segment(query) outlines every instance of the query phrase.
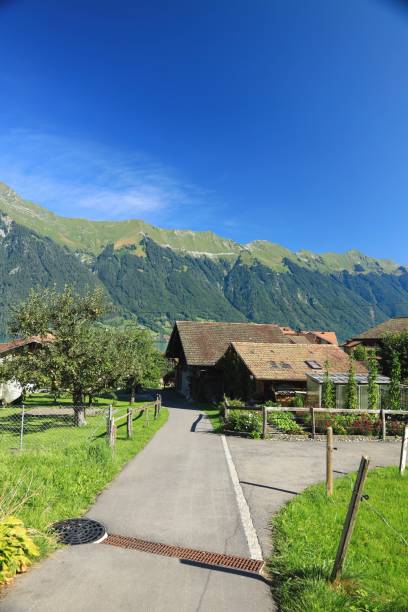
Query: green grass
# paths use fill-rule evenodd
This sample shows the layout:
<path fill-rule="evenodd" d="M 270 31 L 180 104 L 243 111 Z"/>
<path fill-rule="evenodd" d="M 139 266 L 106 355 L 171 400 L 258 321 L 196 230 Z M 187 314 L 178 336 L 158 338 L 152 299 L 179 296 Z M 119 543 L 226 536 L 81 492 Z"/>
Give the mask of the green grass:
<path fill-rule="evenodd" d="M 143 414 L 135 409 L 133 421 L 134 434 L 132 439 L 126 439 L 126 419 L 118 422 L 117 440 L 114 452 L 108 448 L 105 440 L 106 424 L 105 416 L 87 417 L 88 425 L 82 428 L 72 427 L 51 427 L 44 432 L 28 434 L 27 438 L 32 438 L 29 449 L 22 452 L 13 452 L 0 447 L 0 518 L 5 515 L 11 513 L 21 518 L 26 526 L 34 531 L 36 540 L 43 556 L 55 547 L 55 543 L 48 533 L 49 526 L 54 522 L 65 518 L 81 516 L 90 506 L 101 491 L 118 473 L 126 462 L 139 452 L 166 421 L 168 416 L 167 410 L 163 408 L 158 419 L 154 421 L 152 404 L 150 403 L 150 418 L 148 424 Z M 118 409 L 115 418 L 126 411 L 123 407 Z"/>
<path fill-rule="evenodd" d="M 273 520 L 273 531 L 274 551 L 268 563 L 275 597 L 282 612 L 365 610 L 370 611 L 408 611 L 408 548 L 403 542 L 372 510 L 372 506 L 384 516 L 392 527 L 408 541 L 408 474 L 401 478 L 396 467 L 389 467 L 369 472 L 364 491 L 370 499 L 362 502 L 340 582 L 337 586 L 331 586 L 328 581 L 337 549 L 339 539 L 350 498 L 355 475 L 336 480 L 333 499 L 327 498 L 323 485 L 313 486 L 291 501 Z"/>
<path fill-rule="evenodd" d="M 109 396 L 96 398 L 96 403 L 86 410 L 86 426 L 81 428 L 73 427 L 74 416 L 73 411 L 62 410 L 60 415 L 57 409 L 72 406 L 72 398 L 68 395 L 61 397 L 56 404 L 52 396 L 45 394 L 34 394 L 25 400 L 25 409 L 23 445 L 23 449 L 48 449 L 91 441 L 106 432 L 106 419 L 108 407 L 112 403 L 115 418 L 125 415 L 130 402 L 126 399 L 113 399 Z M 21 408 L 12 406 L 5 408 L 0 408 L 0 450 L 18 449 L 20 446 Z M 145 406 L 153 406 L 152 402 L 138 401 L 133 404 L 136 418 L 139 409 Z M 47 408 L 55 407 L 57 411 L 52 415 L 41 414 L 41 407 Z M 124 421 L 119 422 L 123 425 Z"/>

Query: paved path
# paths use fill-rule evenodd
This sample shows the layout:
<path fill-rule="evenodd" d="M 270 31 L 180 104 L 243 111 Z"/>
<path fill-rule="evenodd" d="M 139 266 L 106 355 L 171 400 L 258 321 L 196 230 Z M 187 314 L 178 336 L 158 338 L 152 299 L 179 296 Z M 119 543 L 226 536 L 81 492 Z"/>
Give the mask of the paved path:
<path fill-rule="evenodd" d="M 326 445 L 324 441 L 311 441 L 255 440 L 233 437 L 228 437 L 228 443 L 238 474 L 239 478 L 265 558 L 270 554 L 272 546 L 269 524 L 271 516 L 279 511 L 282 506 L 310 485 L 325 480 Z M 400 442 L 385 442 L 375 441 L 359 442 L 355 441 L 349 442 L 340 441 L 334 436 L 334 445 L 337 449 L 334 453 L 334 475 L 338 477 L 348 472 L 357 470 L 362 455 L 368 455 L 371 460 L 370 468 L 389 465 L 398 465 L 400 449 Z"/>
<path fill-rule="evenodd" d="M 89 513 L 90 517 L 100 520 L 106 525 L 108 532 L 217 552 L 250 556 L 238 511 L 237 502 L 226 462 L 221 437 L 209 433 L 210 423 L 199 412 L 181 405 L 170 409 L 169 421 L 139 455 L 129 463 L 121 473 L 99 497 Z M 205 611 L 246 611 L 253 609 L 262 612 L 274 609 L 269 587 L 262 579 L 222 570 L 211 570 L 172 559 L 100 544 L 79 546 L 61 550 L 23 576 L 18 577 L 0 606 L 1 612 L 119 612 Z"/>

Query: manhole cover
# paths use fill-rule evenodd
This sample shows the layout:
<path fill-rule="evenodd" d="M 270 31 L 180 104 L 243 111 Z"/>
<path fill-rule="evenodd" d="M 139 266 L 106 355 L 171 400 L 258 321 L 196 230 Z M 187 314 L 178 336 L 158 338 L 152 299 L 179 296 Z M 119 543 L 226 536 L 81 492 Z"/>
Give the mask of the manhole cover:
<path fill-rule="evenodd" d="M 91 543 L 98 543 L 102 541 L 107 537 L 107 533 L 105 527 L 100 523 L 91 519 L 81 518 L 79 519 L 69 519 L 55 523 L 53 526 L 53 530 L 57 533 L 59 541 L 64 544 L 75 545 Z"/>

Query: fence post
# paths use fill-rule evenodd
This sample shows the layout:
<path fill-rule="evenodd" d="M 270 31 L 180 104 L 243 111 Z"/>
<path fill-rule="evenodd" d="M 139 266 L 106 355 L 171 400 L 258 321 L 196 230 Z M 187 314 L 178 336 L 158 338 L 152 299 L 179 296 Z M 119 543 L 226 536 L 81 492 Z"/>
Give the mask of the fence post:
<path fill-rule="evenodd" d="M 311 419 L 312 434 L 312 439 L 315 439 L 315 433 L 316 429 L 315 416 L 314 407 L 310 407 Z"/>
<path fill-rule="evenodd" d="M 158 400 L 157 397 L 154 405 L 154 420 L 156 420 L 158 416 Z"/>
<path fill-rule="evenodd" d="M 133 419 L 132 417 L 133 413 L 132 408 L 129 407 L 127 413 L 127 438 L 129 439 L 133 437 Z"/>
<path fill-rule="evenodd" d="M 116 437 L 116 432 L 117 428 L 115 423 L 113 419 L 112 418 L 111 425 L 111 426 L 109 438 L 109 447 L 113 449 L 115 447 Z"/>
<path fill-rule="evenodd" d="M 385 412 L 383 408 L 381 408 L 381 413 L 382 431 L 382 440 L 385 441 L 386 439 L 386 423 Z"/>
<path fill-rule="evenodd" d="M 23 443 L 24 427 L 25 407 L 23 403 L 22 405 L 21 419 L 20 436 L 20 451 L 24 450 L 23 449 Z"/>
<path fill-rule="evenodd" d="M 149 405 L 147 405 L 145 409 L 145 426 L 148 425 L 149 425 Z"/>
<path fill-rule="evenodd" d="M 407 456 L 408 440 L 408 424 L 406 427 L 405 425 L 404 433 L 402 439 L 401 449 L 400 460 L 399 471 L 400 469 L 400 474 L 403 475 L 405 471 L 406 465 Z"/>
<path fill-rule="evenodd" d="M 112 404 L 110 404 L 108 409 L 107 424 L 107 437 L 108 445 L 110 445 L 111 436 L 112 422 L 113 418 L 112 409 Z"/>
<path fill-rule="evenodd" d="M 368 457 L 362 456 L 351 499 L 341 535 L 336 557 L 330 579 L 331 583 L 337 581 L 340 577 L 347 551 L 350 542 L 354 527 L 358 510 L 361 502 L 364 485 L 368 470 L 369 463 L 370 461 Z"/>
<path fill-rule="evenodd" d="M 262 438 L 264 439 L 266 438 L 267 428 L 267 408 L 264 406 L 262 406 Z"/>
<path fill-rule="evenodd" d="M 225 394 L 224 395 L 224 415 L 223 415 L 225 420 L 227 420 L 229 416 L 229 403 L 227 398 Z"/>
<path fill-rule="evenodd" d="M 327 436 L 326 459 L 326 489 L 328 497 L 333 495 L 333 428 L 328 426 L 327 431 Z"/>

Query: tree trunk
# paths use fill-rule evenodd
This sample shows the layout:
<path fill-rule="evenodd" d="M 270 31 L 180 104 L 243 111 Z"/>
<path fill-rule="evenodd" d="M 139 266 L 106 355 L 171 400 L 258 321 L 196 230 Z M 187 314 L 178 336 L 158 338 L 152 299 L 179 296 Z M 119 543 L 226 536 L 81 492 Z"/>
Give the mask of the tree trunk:
<path fill-rule="evenodd" d="M 75 424 L 78 428 L 86 425 L 85 414 L 85 408 L 83 404 L 83 395 L 81 387 L 73 387 L 73 398 L 74 408 Z"/>
<path fill-rule="evenodd" d="M 130 404 L 133 405 L 135 401 L 136 397 L 136 385 L 131 385 L 131 391 Z"/>
<path fill-rule="evenodd" d="M 80 427 L 84 426 L 86 425 L 85 414 L 85 408 L 82 404 L 82 406 L 75 406 L 74 408 L 75 422 L 75 426 Z"/>

